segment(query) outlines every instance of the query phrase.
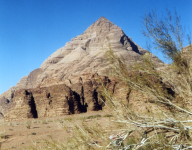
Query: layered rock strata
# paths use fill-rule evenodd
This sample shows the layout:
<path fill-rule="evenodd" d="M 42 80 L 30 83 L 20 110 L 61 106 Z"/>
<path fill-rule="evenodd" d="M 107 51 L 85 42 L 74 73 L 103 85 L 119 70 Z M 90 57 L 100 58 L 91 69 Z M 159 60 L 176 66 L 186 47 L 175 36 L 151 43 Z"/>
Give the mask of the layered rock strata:
<path fill-rule="evenodd" d="M 0 119 L 4 117 L 5 114 L 9 112 L 13 105 L 13 99 L 9 100 L 7 98 L 3 97 L 1 98 L 0 99 Z"/>
<path fill-rule="evenodd" d="M 100 77 L 96 74 L 92 75 L 91 79 L 84 81 L 80 78 L 78 82 L 71 87 L 71 88 L 63 84 L 54 85 L 49 87 L 36 88 L 32 89 L 21 89 L 16 91 L 13 100 L 14 105 L 11 111 L 4 116 L 6 121 L 22 119 L 44 117 L 52 117 L 65 115 L 79 113 L 84 113 L 82 112 L 101 110 L 104 105 L 104 102 L 100 100 L 101 91 L 102 87 L 101 83 L 103 83 L 108 89 L 113 91 L 116 83 L 110 80 L 104 76 Z"/>

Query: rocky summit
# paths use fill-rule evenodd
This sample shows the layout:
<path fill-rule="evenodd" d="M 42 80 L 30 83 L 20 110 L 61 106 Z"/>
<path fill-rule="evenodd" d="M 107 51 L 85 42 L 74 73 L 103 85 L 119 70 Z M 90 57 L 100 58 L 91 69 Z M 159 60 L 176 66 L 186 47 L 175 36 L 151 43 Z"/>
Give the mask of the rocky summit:
<path fill-rule="evenodd" d="M 103 108 L 104 104 L 99 99 L 101 85 L 98 80 L 98 76 L 102 78 L 103 82 L 107 85 L 108 89 L 115 90 L 115 86 L 116 82 L 112 79 L 110 79 L 106 76 L 105 71 L 110 65 L 105 56 L 105 52 L 110 49 L 117 55 L 123 56 L 126 62 L 129 63 L 141 61 L 141 56 L 150 53 L 146 50 L 145 50 L 132 41 L 132 39 L 125 34 L 122 29 L 102 16 L 101 18 L 88 27 L 86 31 L 74 38 L 64 46 L 56 51 L 43 62 L 40 68 L 33 70 L 29 75 L 24 77 L 18 82 L 16 86 L 12 87 L 0 96 L 0 116 L 5 117 L 6 120 L 20 119 L 41 117 L 66 115 L 67 114 L 99 110 Z M 159 67 L 163 64 L 156 56 L 152 55 L 153 59 Z"/>

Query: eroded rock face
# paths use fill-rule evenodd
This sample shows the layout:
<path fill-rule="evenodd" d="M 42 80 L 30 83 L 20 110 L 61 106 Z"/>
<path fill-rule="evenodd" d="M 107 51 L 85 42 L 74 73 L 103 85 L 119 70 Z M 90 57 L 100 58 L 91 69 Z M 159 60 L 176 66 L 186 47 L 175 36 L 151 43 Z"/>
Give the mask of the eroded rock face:
<path fill-rule="evenodd" d="M 11 100 L 6 99 L 8 98 L 3 97 L 1 98 L 0 99 L 0 119 L 4 117 L 4 115 L 8 113 L 12 107 L 13 106 L 13 102 L 11 98 Z"/>
<path fill-rule="evenodd" d="M 92 78 L 89 80 L 85 80 L 81 79 L 74 84 L 72 84 L 71 88 L 64 84 L 54 85 L 49 87 L 37 88 L 25 90 L 26 89 L 17 90 L 15 93 L 13 101 L 14 101 L 14 105 L 9 113 L 7 113 L 4 117 L 6 121 L 17 120 L 29 118 L 53 117 L 58 116 L 73 114 L 85 112 L 90 111 L 101 110 L 104 105 L 103 101 L 99 99 L 101 92 L 100 93 L 101 86 L 101 82 L 98 75 L 92 75 Z M 116 82 L 113 82 L 106 77 L 101 77 L 102 82 L 109 88 L 114 87 Z"/>
<path fill-rule="evenodd" d="M 132 39 L 126 35 L 121 28 L 115 25 L 107 19 L 102 17 L 95 22 L 82 34 L 74 38 L 63 47 L 59 49 L 46 59 L 40 67 L 40 68 L 32 71 L 29 75 L 22 78 L 17 85 L 11 88 L 0 96 L 0 98 L 4 97 L 10 101 L 14 101 L 14 109 L 7 115 L 7 118 L 15 118 L 11 117 L 11 113 L 16 119 L 20 111 L 19 108 L 23 109 L 22 114 L 26 111 L 29 113 L 22 116 L 23 118 L 34 117 L 34 115 L 30 113 L 31 106 L 28 104 L 33 102 L 33 98 L 36 106 L 37 115 L 38 117 L 64 115 L 64 114 L 81 112 L 85 110 L 98 110 L 103 107 L 103 103 L 97 98 L 100 96 L 99 92 L 101 84 L 97 82 L 97 77 L 106 75 L 105 71 L 110 65 L 106 58 L 105 52 L 110 49 L 118 56 L 123 56 L 126 63 L 139 62 L 143 56 L 151 53 L 142 48 L 132 41 Z M 157 66 L 163 65 L 163 63 L 155 56 L 151 54 Z M 106 77 L 104 79 L 109 86 L 112 90 L 114 83 Z M 21 98 L 22 105 L 17 105 L 17 101 Z M 74 105 L 75 109 L 71 113 L 72 104 Z M 23 93 L 20 89 L 24 89 Z M 58 107 L 59 105 L 63 108 Z"/>
<path fill-rule="evenodd" d="M 105 75 L 105 70 L 109 67 L 109 63 L 106 58 L 105 52 L 111 48 L 116 55 L 120 55 L 124 57 L 127 63 L 129 63 L 141 60 L 141 56 L 149 52 L 143 49 L 132 41 L 131 38 L 126 35 L 121 28 L 115 25 L 104 17 L 102 17 L 94 23 L 89 27 L 87 29 L 84 33 L 74 38 L 63 47 L 55 52 L 47 59 L 43 63 L 40 68 L 45 72 L 39 75 L 38 80 L 39 86 L 45 86 L 50 85 L 63 81 L 67 79 L 71 79 L 76 76 L 81 76 L 85 74 L 96 73 L 100 75 Z M 162 63 L 157 57 L 153 55 L 153 59 L 159 64 Z M 50 79 L 52 82 L 51 84 Z"/>
<path fill-rule="evenodd" d="M 14 101 L 14 105 L 10 112 L 4 116 L 9 116 L 9 118 L 13 119 L 22 118 L 20 119 L 25 118 L 31 118 L 35 117 L 33 113 L 31 112 L 33 112 L 33 108 L 31 107 L 34 103 L 34 101 L 32 97 L 32 93 L 26 90 L 22 89 L 23 90 L 18 90 L 15 92 Z"/>

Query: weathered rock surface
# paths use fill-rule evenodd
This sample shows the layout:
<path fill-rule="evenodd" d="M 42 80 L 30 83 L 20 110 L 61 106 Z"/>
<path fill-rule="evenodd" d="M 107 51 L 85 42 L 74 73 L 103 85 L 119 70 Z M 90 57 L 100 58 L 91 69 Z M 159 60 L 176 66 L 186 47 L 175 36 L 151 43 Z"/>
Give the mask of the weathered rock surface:
<path fill-rule="evenodd" d="M 13 100 L 14 105 L 10 112 L 6 114 L 4 118 L 8 121 L 13 120 L 42 117 L 52 117 L 65 115 L 90 111 L 101 110 L 104 105 L 103 101 L 99 100 L 100 95 L 101 83 L 99 79 L 98 75 L 92 75 L 90 80 L 84 80 L 80 78 L 79 81 L 70 88 L 64 84 L 55 85 L 48 87 L 37 88 L 31 89 L 25 90 L 27 89 L 21 89 L 16 91 Z M 108 89 L 113 89 L 115 86 L 115 82 L 113 82 L 106 77 L 101 77 L 101 79 Z"/>
<path fill-rule="evenodd" d="M 58 82 L 73 78 L 75 76 L 80 76 L 84 74 L 93 73 L 97 73 L 100 75 L 104 74 L 104 72 L 109 66 L 108 62 L 105 55 L 106 50 L 112 49 L 116 55 L 122 55 L 128 63 L 139 61 L 141 60 L 141 56 L 148 52 L 137 45 L 128 37 L 124 33 L 121 28 L 115 25 L 104 17 L 102 17 L 94 23 L 82 34 L 74 38 L 63 47 L 54 53 L 47 59 L 43 63 L 40 68 L 45 71 L 39 75 L 37 82 L 42 86 L 46 86 L 50 84 L 50 78 L 56 80 L 53 82 Z M 163 63 L 155 56 L 153 56 L 154 60 L 158 63 Z"/>
<path fill-rule="evenodd" d="M 33 96 L 37 112 L 38 117 L 47 116 L 52 116 L 60 114 L 56 112 L 56 103 L 61 103 L 63 108 L 59 108 L 63 115 L 69 112 L 65 111 L 64 113 L 64 106 L 68 101 L 66 97 L 70 98 L 73 97 L 71 101 L 79 104 L 84 106 L 86 102 L 88 105 L 87 110 L 97 110 L 102 108 L 102 102 L 99 102 L 97 97 L 99 96 L 98 88 L 99 84 L 95 80 L 93 75 L 97 76 L 96 73 L 100 76 L 105 75 L 105 71 L 110 65 L 105 56 L 105 52 L 110 49 L 117 55 L 122 55 L 127 63 L 131 63 L 137 61 L 141 61 L 141 57 L 150 53 L 143 49 L 131 40 L 131 38 L 126 35 L 121 28 L 115 25 L 104 17 L 102 17 L 95 22 L 82 34 L 74 38 L 63 47 L 59 49 L 46 59 L 40 67 L 40 68 L 33 71 L 27 76 L 22 78 L 17 85 L 13 87 L 1 95 L 0 94 L 1 99 L 3 96 L 9 100 L 14 99 L 14 108 L 19 108 L 16 104 L 19 98 L 20 99 L 19 95 L 22 95 L 21 100 L 23 105 L 20 107 L 28 112 L 28 115 L 21 116 L 24 118 L 29 117 L 34 117 L 30 112 L 30 106 L 24 106 L 24 103 L 28 105 L 32 102 L 31 99 Z M 161 66 L 163 64 L 156 56 L 152 55 L 153 59 L 157 66 Z M 13 110 L 6 116 L 15 115 L 17 119 L 17 112 L 21 111 L 19 110 Z M 42 93 L 50 93 L 51 98 L 44 95 L 44 97 Z M 77 93 L 79 101 L 74 97 L 73 92 Z M 54 106 L 49 105 L 49 101 L 52 97 L 52 102 L 51 102 Z M 54 87 L 57 89 L 55 94 L 52 92 Z M 65 89 L 59 86 L 66 85 Z M 63 95 L 59 92 L 67 92 Z M 44 110 L 41 115 L 40 110 Z M 36 97 L 40 97 L 38 99 L 39 101 L 36 100 Z M 19 89 L 26 89 L 23 91 Z M 68 109 L 69 105 L 65 107 Z M 16 92 L 18 90 L 21 92 Z M 72 91 L 72 95 L 70 94 Z"/>
<path fill-rule="evenodd" d="M 13 105 L 13 103 L 12 99 L 10 100 L 6 99 L 8 98 L 3 97 L 1 98 L 0 99 L 0 119 L 3 118 L 6 113 L 9 112 Z"/>

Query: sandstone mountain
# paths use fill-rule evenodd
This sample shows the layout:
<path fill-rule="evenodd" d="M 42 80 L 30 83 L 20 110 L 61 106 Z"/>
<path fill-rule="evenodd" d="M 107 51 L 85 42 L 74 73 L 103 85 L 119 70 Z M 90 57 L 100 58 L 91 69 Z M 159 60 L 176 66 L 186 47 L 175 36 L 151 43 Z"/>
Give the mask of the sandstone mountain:
<path fill-rule="evenodd" d="M 12 87 L 0 96 L 0 111 L 1 115 L 8 119 L 26 118 L 35 117 L 55 116 L 73 113 L 78 113 L 85 112 L 89 110 L 101 110 L 104 104 L 98 98 L 101 86 L 98 80 L 98 76 L 102 77 L 103 82 L 111 89 L 114 90 L 115 82 L 107 77 L 106 76 L 105 71 L 110 65 L 106 58 L 105 53 L 108 49 L 112 49 L 115 54 L 123 56 L 127 63 L 131 63 L 137 61 L 141 61 L 141 56 L 150 53 L 146 50 L 145 50 L 132 41 L 132 39 L 126 35 L 121 28 L 115 25 L 107 19 L 102 17 L 95 22 L 83 33 L 75 38 L 73 38 L 63 47 L 59 49 L 46 59 L 40 67 L 40 68 L 33 70 L 29 75 L 24 77 L 18 82 L 16 86 Z M 161 66 L 163 64 L 156 56 L 152 55 L 154 61 L 156 62 L 157 66 Z M 11 102 L 5 106 L 5 101 Z"/>

